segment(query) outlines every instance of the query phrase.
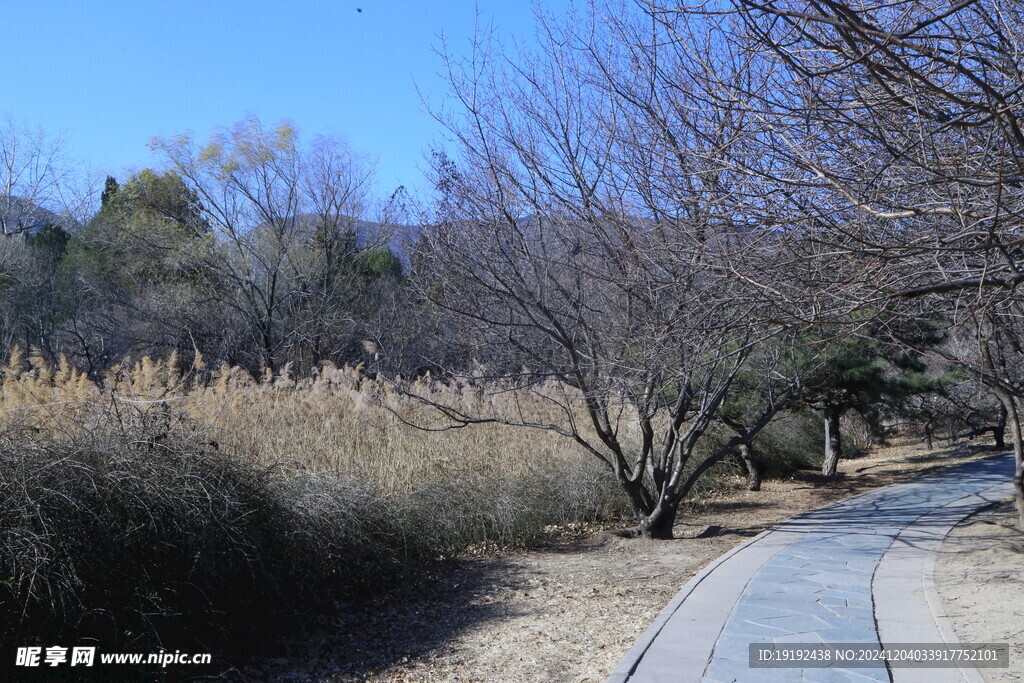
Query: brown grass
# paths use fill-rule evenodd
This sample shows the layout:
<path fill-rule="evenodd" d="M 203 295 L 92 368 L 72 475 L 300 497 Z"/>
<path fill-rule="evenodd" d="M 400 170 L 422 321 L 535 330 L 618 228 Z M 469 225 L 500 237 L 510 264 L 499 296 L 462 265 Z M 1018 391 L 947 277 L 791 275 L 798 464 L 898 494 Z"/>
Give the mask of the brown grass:
<path fill-rule="evenodd" d="M 246 454 L 262 465 L 277 465 L 324 474 L 341 474 L 375 482 L 384 493 L 403 493 L 435 481 L 462 477 L 503 478 L 528 477 L 555 464 L 586 463 L 591 458 L 566 438 L 542 431 L 492 424 L 442 431 L 417 430 L 412 424 L 436 429 L 445 425 L 433 408 L 395 392 L 386 382 L 365 376 L 360 367 L 321 366 L 310 378 L 291 378 L 289 368 L 255 377 L 240 368 L 224 365 L 212 372 L 203 372 L 201 359 L 192 369 L 182 369 L 174 356 L 167 360 L 144 358 L 114 366 L 96 383 L 62 359 L 52 368 L 36 352 L 26 357 L 16 349 L 2 371 L 0 390 L 0 429 L 28 429 L 38 438 L 73 442 L 87 437 L 97 429 L 97 405 L 137 409 L 120 411 L 142 416 L 133 418 L 165 423 L 168 429 L 186 428 L 174 417 L 184 415 L 221 447 Z M 478 386 L 440 383 L 427 378 L 417 381 L 413 391 L 476 414 L 503 415 L 542 423 L 564 419 L 552 398 L 565 401 L 565 388 L 551 386 L 523 391 L 485 391 Z"/>
<path fill-rule="evenodd" d="M 61 359 L 53 366 L 36 354 L 14 353 L 0 372 L 0 546 L 0 576 L 14 578 L 0 584 L 0 646 L 30 635 L 52 641 L 69 630 L 119 647 L 132 640 L 181 643 L 210 639 L 226 644 L 272 636 L 284 622 L 296 628 L 339 601 L 371 597 L 412 581 L 435 561 L 480 545 L 520 546 L 535 543 L 550 525 L 617 519 L 624 513 L 623 498 L 611 478 L 556 437 L 495 425 L 441 432 L 413 429 L 405 421 L 439 424 L 431 410 L 364 376 L 359 368 L 322 367 L 314 376 L 296 381 L 287 370 L 255 378 L 234 367 L 180 369 L 176 359 L 126 361 L 94 381 Z M 506 392 L 487 394 L 470 385 L 444 385 L 424 380 L 415 389 L 474 411 L 516 411 L 517 416 L 547 419 L 548 402 Z"/>

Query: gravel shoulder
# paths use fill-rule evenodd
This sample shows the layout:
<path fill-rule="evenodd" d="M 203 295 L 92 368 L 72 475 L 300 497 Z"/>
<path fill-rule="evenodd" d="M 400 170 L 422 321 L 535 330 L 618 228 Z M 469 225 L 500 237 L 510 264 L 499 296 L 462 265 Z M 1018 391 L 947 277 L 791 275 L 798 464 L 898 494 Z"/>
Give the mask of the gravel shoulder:
<path fill-rule="evenodd" d="M 255 662 L 237 673 L 251 679 L 338 681 L 603 681 L 652 620 L 688 579 L 722 553 L 782 520 L 833 501 L 978 457 L 985 448 L 961 446 L 929 451 L 915 444 L 875 449 L 865 456 L 840 462 L 840 477 L 828 483 L 815 473 L 801 472 L 789 480 L 766 481 L 759 492 L 727 487 L 697 509 L 681 513 L 674 541 L 646 541 L 619 530 L 584 527 L 559 528 L 544 546 L 524 551 L 497 551 L 482 549 L 444 564 L 428 582 L 332 619 L 317 633 L 292 647 L 289 658 Z"/>
<path fill-rule="evenodd" d="M 1010 669 L 979 669 L 985 681 L 1007 683 L 1024 680 L 1024 603 L 1019 599 L 1024 585 L 1024 533 L 1015 526 L 1016 514 L 1012 501 L 1004 501 L 999 505 L 969 517 L 954 528 L 943 543 L 935 569 L 935 583 L 941 602 L 942 613 L 952 626 L 961 642 L 1010 643 Z"/>

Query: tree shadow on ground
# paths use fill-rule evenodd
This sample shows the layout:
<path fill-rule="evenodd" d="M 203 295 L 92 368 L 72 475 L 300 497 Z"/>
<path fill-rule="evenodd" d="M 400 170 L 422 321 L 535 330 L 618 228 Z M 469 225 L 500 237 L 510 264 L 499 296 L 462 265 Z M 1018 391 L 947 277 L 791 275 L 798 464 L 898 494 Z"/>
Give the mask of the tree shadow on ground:
<path fill-rule="evenodd" d="M 934 463 L 938 466 L 950 460 L 968 455 L 974 455 L 981 457 L 998 453 L 1006 452 L 1008 448 L 997 448 L 993 445 L 964 443 L 960 442 L 942 448 L 938 448 L 932 451 L 927 451 L 919 455 L 910 456 L 905 460 L 909 463 L 918 463 L 927 462 Z"/>
<path fill-rule="evenodd" d="M 321 618 L 315 627 L 290 642 L 284 642 L 281 655 L 236 662 L 235 669 L 221 677 L 225 680 L 309 680 L 360 681 L 388 667 L 421 657 L 453 640 L 461 633 L 495 620 L 515 616 L 509 609 L 486 598 L 515 585 L 518 566 L 503 557 L 470 561 L 454 560 L 436 563 L 416 580 L 371 600 L 342 605 L 334 614 Z"/>
<path fill-rule="evenodd" d="M 90 669 L 19 668 L 12 680 L 106 681 L 115 679 L 129 681 L 189 681 L 212 680 L 241 681 L 362 681 L 391 666 L 422 657 L 456 639 L 462 633 L 496 620 L 519 616 L 516 610 L 490 598 L 519 586 L 521 565 L 503 556 L 488 556 L 469 560 L 438 561 L 422 569 L 420 576 L 375 598 L 350 602 L 311 623 L 304 633 L 290 632 L 275 643 L 267 633 L 265 650 L 259 655 L 209 651 L 214 660 L 211 666 L 101 666 L 97 655 L 96 666 Z"/>

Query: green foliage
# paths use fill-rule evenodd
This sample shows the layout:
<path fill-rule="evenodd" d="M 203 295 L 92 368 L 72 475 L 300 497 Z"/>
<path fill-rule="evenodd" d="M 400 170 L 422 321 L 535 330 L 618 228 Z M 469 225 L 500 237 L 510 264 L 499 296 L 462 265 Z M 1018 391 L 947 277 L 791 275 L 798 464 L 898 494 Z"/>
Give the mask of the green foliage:
<path fill-rule="evenodd" d="M 391 253 L 390 249 L 383 247 L 365 250 L 359 256 L 357 268 L 362 276 L 372 279 L 377 279 L 387 277 L 397 278 L 402 276 L 402 262 Z"/>
<path fill-rule="evenodd" d="M 203 209 L 196 194 L 187 186 L 179 175 L 173 172 L 157 173 L 150 169 L 132 175 L 126 183 L 119 185 L 115 179 L 109 177 L 102 199 L 102 208 L 97 218 L 101 220 L 126 221 L 165 226 L 181 232 L 184 237 L 199 238 L 210 233 L 210 227 L 203 215 Z"/>
<path fill-rule="evenodd" d="M 61 227 L 48 223 L 35 233 L 26 234 L 26 242 L 41 263 L 47 265 L 49 271 L 56 271 L 65 256 L 71 235 Z"/>
<path fill-rule="evenodd" d="M 104 189 L 101 194 L 101 209 L 106 208 L 111 201 L 116 195 L 121 187 L 118 182 L 113 176 L 107 176 Z"/>
<path fill-rule="evenodd" d="M 76 233 L 70 249 L 70 269 L 100 292 L 124 291 L 136 296 L 140 289 L 151 284 L 169 285 L 196 282 L 202 279 L 208 254 L 213 244 L 209 226 L 202 216 L 202 209 L 195 195 L 177 174 L 171 172 L 160 174 L 147 169 L 133 175 L 122 186 L 109 177 L 101 210 L 85 227 Z"/>
<path fill-rule="evenodd" d="M 881 345 L 873 339 L 851 334 L 826 347 L 824 360 L 819 369 L 806 380 L 805 398 L 810 402 L 832 403 L 859 409 L 867 409 L 875 405 L 890 387 L 888 364 L 881 354 Z"/>
<path fill-rule="evenodd" d="M 101 230 L 93 223 L 78 231 L 72 236 L 67 245 L 62 268 L 62 272 L 68 281 L 86 282 L 93 286 L 94 291 L 104 291 L 120 282 L 125 272 L 121 267 L 123 262 L 114 244 L 106 236 L 106 231 Z"/>
<path fill-rule="evenodd" d="M 821 357 L 816 369 L 805 378 L 803 398 L 805 403 L 817 408 L 829 405 L 843 412 L 851 408 L 864 415 L 876 414 L 884 405 L 897 412 L 909 396 L 939 391 L 951 381 L 951 377 L 931 373 L 920 356 L 894 344 L 881 341 L 879 334 L 880 323 L 862 328 L 857 334 L 842 334 L 823 343 L 810 338 L 805 351 L 813 357 Z M 918 319 L 911 329 L 901 330 L 901 336 L 921 348 L 941 342 L 941 331 L 937 324 L 926 319 Z"/>

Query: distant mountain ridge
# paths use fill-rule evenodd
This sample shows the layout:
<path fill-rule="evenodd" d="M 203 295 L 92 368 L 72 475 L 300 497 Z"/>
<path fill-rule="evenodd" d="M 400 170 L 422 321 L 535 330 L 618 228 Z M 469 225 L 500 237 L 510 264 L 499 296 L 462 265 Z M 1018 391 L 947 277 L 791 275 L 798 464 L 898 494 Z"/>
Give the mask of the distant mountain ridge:
<path fill-rule="evenodd" d="M 415 231 L 413 227 L 403 224 L 386 223 L 347 216 L 340 216 L 335 219 L 338 228 L 352 231 L 357 248 L 362 249 L 387 247 L 398 259 L 407 260 L 408 254 L 408 246 L 406 242 Z M 303 213 L 296 215 L 294 225 L 299 234 L 312 236 L 321 224 L 322 218 L 314 214 Z M 267 225 L 263 223 L 258 230 Z"/>
<path fill-rule="evenodd" d="M 6 196 L 0 194 L 0 236 L 19 234 L 35 234 L 46 225 L 57 225 L 70 233 L 81 226 L 77 221 L 69 216 L 57 213 L 16 195 Z M 354 218 L 345 218 L 339 221 L 354 232 L 358 248 L 388 247 L 396 257 L 405 261 L 408 257 L 408 246 L 405 241 L 415 230 L 406 225 L 383 224 L 379 222 Z M 319 219 L 311 214 L 302 214 L 297 217 L 297 223 L 300 230 L 312 233 L 318 227 Z"/>
<path fill-rule="evenodd" d="M 78 227 L 78 223 L 71 217 L 54 212 L 28 200 L 14 195 L 0 195 L 0 232 L 7 234 L 34 234 L 47 224 L 58 226 L 70 232 Z"/>

